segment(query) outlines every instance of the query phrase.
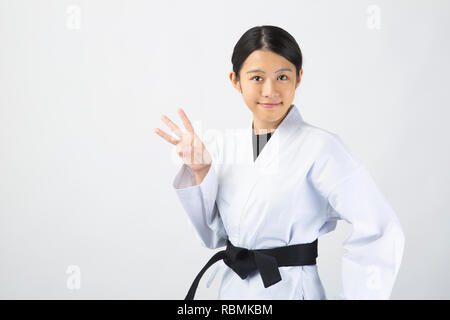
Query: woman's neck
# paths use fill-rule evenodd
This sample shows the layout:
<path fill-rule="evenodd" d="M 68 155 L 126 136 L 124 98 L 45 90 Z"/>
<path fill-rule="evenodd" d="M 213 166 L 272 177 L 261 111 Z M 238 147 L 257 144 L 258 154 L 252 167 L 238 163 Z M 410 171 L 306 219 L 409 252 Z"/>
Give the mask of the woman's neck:
<path fill-rule="evenodd" d="M 284 119 L 291 110 L 294 105 L 292 103 L 291 105 L 287 111 L 281 119 L 277 122 L 276 123 L 272 122 L 268 122 L 260 121 L 259 119 L 253 118 L 252 127 L 253 130 L 255 134 L 262 134 L 272 132 L 276 130 L 276 129 L 279 125 Z"/>

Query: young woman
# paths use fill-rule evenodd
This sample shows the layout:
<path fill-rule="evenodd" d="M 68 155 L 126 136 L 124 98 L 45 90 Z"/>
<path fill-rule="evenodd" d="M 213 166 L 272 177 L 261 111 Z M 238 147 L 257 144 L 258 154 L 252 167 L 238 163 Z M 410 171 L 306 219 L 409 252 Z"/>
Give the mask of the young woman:
<path fill-rule="evenodd" d="M 224 272 L 217 299 L 328 299 L 318 275 L 316 262 L 318 237 L 334 230 L 338 220 L 344 220 L 352 225 L 353 231 L 343 244 L 347 252 L 342 258 L 342 291 L 337 299 L 389 299 L 403 256 L 404 235 L 396 215 L 364 166 L 351 152 L 338 135 L 312 125 L 304 121 L 297 106 L 292 103 L 303 73 L 301 51 L 295 39 L 286 31 L 278 27 L 265 25 L 249 29 L 236 44 L 232 57 L 233 70 L 230 74 L 231 83 L 242 95 L 245 103 L 253 114 L 252 127 L 244 134 L 231 136 L 221 141 L 217 140 L 206 147 L 193 130 L 191 123 L 182 109 L 178 110 L 187 132 L 183 133 L 179 127 L 166 117 L 161 118 L 180 139 L 175 139 L 158 128 L 155 132 L 176 147 L 184 162 L 173 182 L 173 186 L 203 246 L 213 249 L 226 246 L 225 250 L 217 252 L 195 279 L 185 299 L 193 299 L 202 274 L 215 262 L 223 260 Z"/>

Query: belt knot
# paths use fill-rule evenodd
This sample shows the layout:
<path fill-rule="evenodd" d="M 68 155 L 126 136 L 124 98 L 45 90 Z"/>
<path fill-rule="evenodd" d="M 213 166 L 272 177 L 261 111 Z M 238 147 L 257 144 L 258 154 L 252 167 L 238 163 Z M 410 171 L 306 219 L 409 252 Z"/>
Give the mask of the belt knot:
<path fill-rule="evenodd" d="M 245 248 L 235 247 L 229 240 L 227 241 L 226 256 L 224 259 L 224 263 L 228 266 L 243 279 L 247 278 L 249 274 L 255 271 L 259 271 L 265 288 L 266 288 L 282 280 L 278 267 L 278 263 L 275 257 L 265 253 L 264 250 L 250 250 Z"/>

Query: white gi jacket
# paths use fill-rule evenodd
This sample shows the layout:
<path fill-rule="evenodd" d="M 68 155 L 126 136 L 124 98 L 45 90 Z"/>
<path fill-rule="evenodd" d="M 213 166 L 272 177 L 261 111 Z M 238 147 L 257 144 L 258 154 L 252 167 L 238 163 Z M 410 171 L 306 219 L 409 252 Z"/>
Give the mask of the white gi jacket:
<path fill-rule="evenodd" d="M 342 244 L 347 251 L 342 258 L 342 291 L 336 299 L 389 299 L 402 260 L 404 245 L 404 234 L 395 213 L 365 167 L 353 155 L 338 135 L 311 125 L 304 121 L 297 107 L 293 105 L 257 157 L 253 162 L 252 127 L 233 135 L 226 135 L 224 139 L 217 138 L 211 143 L 203 142 L 212 156 L 212 164 L 208 173 L 200 185 L 195 186 L 193 174 L 189 167 L 183 163 L 174 180 L 173 187 L 202 245 L 212 249 L 225 247 L 227 237 L 236 246 L 251 249 L 263 249 L 312 242 L 323 234 L 334 230 L 338 220 L 343 219 L 352 225 L 352 232 Z M 220 260 L 224 271 L 217 299 L 328 299 L 319 277 L 316 265 L 278 267 L 283 280 L 265 289 L 259 273 L 251 274 L 244 280 Z M 198 266 L 200 270 L 207 261 Z"/>

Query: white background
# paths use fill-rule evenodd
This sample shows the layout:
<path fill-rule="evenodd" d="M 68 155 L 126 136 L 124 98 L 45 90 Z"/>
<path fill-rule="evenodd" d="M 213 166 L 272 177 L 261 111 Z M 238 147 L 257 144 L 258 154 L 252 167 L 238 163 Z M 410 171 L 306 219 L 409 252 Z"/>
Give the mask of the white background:
<path fill-rule="evenodd" d="M 176 110 L 182 106 L 197 129 L 247 128 L 251 123 L 252 115 L 228 79 L 234 45 L 245 31 L 256 25 L 270 24 L 282 27 L 294 36 L 303 52 L 304 74 L 294 101 L 307 122 L 338 134 L 368 169 L 397 214 L 406 235 L 405 255 L 391 299 L 449 299 L 449 251 L 450 199 L 449 142 L 450 2 L 445 0 L 321 1 L 36 1 L 0 0 L 0 299 L 183 299 L 195 276 L 215 251 L 203 248 L 189 228 L 187 218 L 172 188 L 172 181 L 180 166 L 172 146 L 153 132 L 156 127 L 169 131 L 160 118 L 163 113 L 182 126 Z M 342 220 L 335 231 L 320 238 L 318 267 L 328 297 L 333 297 L 340 292 L 342 243 L 352 229 Z M 218 277 L 209 289 L 204 288 L 212 267 L 201 280 L 196 299 L 215 299 L 220 281 Z M 67 273 L 71 266 L 78 266 L 79 274 Z M 79 287 L 70 285 L 77 274 Z"/>

